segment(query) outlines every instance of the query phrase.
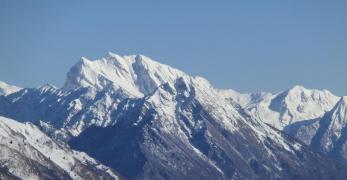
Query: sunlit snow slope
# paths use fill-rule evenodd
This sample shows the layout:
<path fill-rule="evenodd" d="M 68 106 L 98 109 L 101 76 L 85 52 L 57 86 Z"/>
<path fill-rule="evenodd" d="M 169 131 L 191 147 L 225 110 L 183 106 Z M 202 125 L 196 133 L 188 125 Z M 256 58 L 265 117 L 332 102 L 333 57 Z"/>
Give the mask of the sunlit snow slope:
<path fill-rule="evenodd" d="M 8 118 L 0 117 L 0 166 L 4 173 L 13 177 L 17 177 L 23 179 L 41 179 L 45 177 L 49 179 L 112 179 L 116 178 L 115 173 L 109 168 L 98 163 L 87 155 L 83 153 L 71 150 L 66 145 L 57 143 L 39 130 L 35 125 L 28 123 L 24 124 Z"/>

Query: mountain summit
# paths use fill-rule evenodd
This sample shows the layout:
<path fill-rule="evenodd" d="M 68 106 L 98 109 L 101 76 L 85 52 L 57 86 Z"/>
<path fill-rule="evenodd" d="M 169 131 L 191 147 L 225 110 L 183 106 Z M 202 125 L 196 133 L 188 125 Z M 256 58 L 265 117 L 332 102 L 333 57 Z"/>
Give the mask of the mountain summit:
<path fill-rule="evenodd" d="M 83 58 L 69 70 L 68 77 L 63 88 L 63 89 L 70 90 L 82 87 L 93 87 L 99 90 L 103 90 L 106 86 L 111 86 L 117 90 L 123 90 L 135 97 L 142 97 L 151 93 L 162 84 L 167 82 L 172 83 L 179 77 L 187 76 L 186 74 L 178 70 L 154 61 L 147 57 L 142 55 L 135 55 L 122 57 L 113 53 L 108 53 L 108 56 L 95 60 L 88 60 L 87 58 Z"/>

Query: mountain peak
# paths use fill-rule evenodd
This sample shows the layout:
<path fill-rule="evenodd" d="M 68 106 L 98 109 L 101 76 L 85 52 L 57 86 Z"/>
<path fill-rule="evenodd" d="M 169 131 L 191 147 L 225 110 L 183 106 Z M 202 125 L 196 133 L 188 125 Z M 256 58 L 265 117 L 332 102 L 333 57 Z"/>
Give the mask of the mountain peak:
<path fill-rule="evenodd" d="M 313 119 L 321 117 L 328 111 L 330 111 L 336 104 L 339 100 L 339 97 L 335 96 L 330 92 L 326 90 L 307 89 L 302 86 L 295 86 L 288 90 L 278 94 L 274 96 L 270 103 L 269 107 L 271 111 L 278 113 L 278 115 L 283 127 L 290 124 L 300 121 Z"/>
<path fill-rule="evenodd" d="M 330 99 L 334 99 L 335 104 L 337 102 L 339 98 L 327 90 L 309 89 L 299 85 L 297 85 L 292 88 L 284 92 L 279 94 L 281 96 L 285 98 L 290 101 L 294 101 L 298 100 L 304 102 L 306 102 L 310 100 L 315 100 L 319 101 L 326 98 Z"/>
<path fill-rule="evenodd" d="M 294 86 L 290 89 L 288 90 L 293 91 L 300 91 L 307 90 L 304 86 L 300 85 L 296 85 Z"/>
<path fill-rule="evenodd" d="M 286 91 L 284 92 L 288 95 L 286 96 L 291 95 L 296 95 L 307 94 L 311 94 L 315 92 L 324 92 L 319 90 L 313 89 L 309 89 L 301 85 L 296 85 Z"/>
<path fill-rule="evenodd" d="M 151 59 L 143 55 L 139 55 L 121 56 L 111 52 L 109 52 L 106 56 L 95 60 L 90 60 L 84 57 L 69 70 L 68 76 L 63 89 L 69 90 L 84 87 L 92 87 L 101 90 L 109 86 L 113 86 L 116 90 L 121 89 L 136 97 L 141 97 L 150 93 L 151 93 L 163 83 L 172 83 L 179 77 L 188 75 L 167 65 L 162 64 Z"/>
<path fill-rule="evenodd" d="M 288 94 L 288 95 L 291 94 L 303 94 L 301 93 L 308 94 L 323 94 L 327 96 L 333 96 L 337 97 L 334 95 L 329 91 L 325 89 L 322 90 L 318 89 L 310 89 L 305 87 L 301 85 L 296 85 L 286 91 L 284 92 Z"/>

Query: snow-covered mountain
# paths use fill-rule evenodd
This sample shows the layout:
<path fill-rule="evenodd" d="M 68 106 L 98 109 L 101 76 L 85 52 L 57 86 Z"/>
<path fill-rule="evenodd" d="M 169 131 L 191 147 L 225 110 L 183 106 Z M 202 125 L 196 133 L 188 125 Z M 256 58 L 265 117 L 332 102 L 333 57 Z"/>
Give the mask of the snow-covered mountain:
<path fill-rule="evenodd" d="M 282 130 L 286 133 L 293 136 L 297 139 L 316 150 L 344 163 L 347 163 L 347 132 L 345 126 L 347 129 L 346 106 L 346 97 L 337 97 L 327 90 L 323 90 L 307 89 L 301 86 L 296 86 L 288 90 L 277 94 L 265 93 L 260 93 L 242 94 L 232 90 L 220 90 L 220 94 L 234 104 L 241 106 L 245 113 L 253 118 L 266 123 L 278 129 Z"/>
<path fill-rule="evenodd" d="M 84 153 L 71 150 L 66 145 L 58 143 L 39 130 L 39 128 L 30 123 L 21 123 L 11 119 L 0 117 L 0 165 L 2 172 L 0 171 L 4 178 L 5 176 L 16 177 L 23 179 L 41 179 L 45 176 L 45 179 L 116 179 L 117 175 L 109 168 L 97 162 Z"/>
<path fill-rule="evenodd" d="M 294 87 L 286 91 L 275 94 L 267 93 L 261 93 L 241 94 L 232 90 L 227 90 L 221 91 L 222 95 L 227 98 L 230 98 L 243 107 L 253 118 L 264 122 L 278 129 L 282 129 L 287 126 L 297 122 L 319 118 L 329 111 L 335 106 L 339 99 L 339 98 L 327 90 L 323 90 L 307 89 L 301 86 L 294 86 Z"/>
<path fill-rule="evenodd" d="M 101 91 L 110 86 L 116 90 L 123 91 L 130 96 L 139 97 L 152 93 L 157 87 L 166 82 L 172 83 L 172 82 L 179 77 L 186 76 L 183 72 L 163 64 L 158 63 L 143 55 L 135 55 L 122 57 L 113 53 L 109 53 L 106 57 L 93 61 L 83 57 L 80 61 L 71 68 L 68 74 L 68 77 L 63 88 L 66 90 L 73 90 L 82 87 L 94 87 L 96 90 Z"/>
<path fill-rule="evenodd" d="M 0 81 L 0 96 L 3 95 L 7 95 L 18 91 L 22 88 L 16 86 L 10 85 L 4 82 Z"/>
<path fill-rule="evenodd" d="M 241 94 L 232 90 L 217 90 L 205 79 L 188 75 L 181 71 L 154 61 L 142 55 L 122 56 L 110 53 L 103 58 L 95 60 L 82 59 L 70 69 L 65 84 L 62 88 L 46 85 L 36 88 L 25 88 L 15 92 L 0 96 L 0 115 L 22 122 L 33 122 L 54 139 L 67 142 L 74 148 L 84 152 L 117 171 L 126 178 L 131 179 L 308 179 L 340 179 L 347 176 L 346 167 L 313 152 L 307 147 L 266 124 L 281 128 L 298 121 L 320 117 L 338 101 L 337 97 L 326 91 L 307 90 L 301 87 L 297 87 L 279 94 L 262 93 L 250 94 Z"/>
<path fill-rule="evenodd" d="M 46 85 L 32 89 L 28 88 L 8 96 L 0 96 L 0 114 L 21 121 L 27 121 L 34 122 L 41 120 L 51 123 L 57 128 L 67 128 L 71 134 L 77 135 L 90 126 L 94 125 L 106 127 L 115 123 L 111 118 L 111 112 L 116 110 L 119 103 L 127 98 L 137 98 L 142 97 L 151 93 L 162 84 L 168 82 L 173 83 L 178 77 L 189 77 L 186 74 L 178 70 L 152 60 L 142 55 L 121 57 L 110 52 L 106 57 L 96 60 L 90 60 L 83 58 L 70 69 L 64 87 L 60 89 L 50 85 Z"/>
<path fill-rule="evenodd" d="M 105 128 L 93 127 L 86 130 L 79 136 L 70 141 L 71 146 L 92 155 L 107 165 L 116 169 L 127 178 L 132 179 L 212 179 L 303 179 L 308 178 L 321 179 L 340 178 L 341 172 L 337 169 L 330 167 L 336 167 L 333 162 L 328 160 L 317 154 L 311 152 L 304 146 L 290 139 L 261 122 L 253 120 L 243 115 L 227 101 L 203 78 L 178 78 L 173 84 L 167 83 L 160 86 L 151 94 L 142 98 L 129 99 L 119 104 L 118 109 L 111 116 L 118 122 L 113 126 Z"/>
<path fill-rule="evenodd" d="M 329 112 L 328 112 L 321 118 L 316 119 L 303 124 L 297 123 L 287 127 L 285 130 L 288 133 L 294 135 L 298 139 L 317 150 L 329 155 L 337 159 L 342 161 L 347 162 L 347 97 L 342 97 L 333 109 Z"/>

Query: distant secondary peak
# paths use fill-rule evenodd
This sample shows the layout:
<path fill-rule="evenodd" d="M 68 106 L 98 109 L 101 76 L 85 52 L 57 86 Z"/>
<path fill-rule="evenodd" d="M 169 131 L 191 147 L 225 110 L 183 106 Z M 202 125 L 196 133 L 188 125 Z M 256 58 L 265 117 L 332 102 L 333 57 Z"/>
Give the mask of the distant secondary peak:
<path fill-rule="evenodd" d="M 304 86 L 298 85 L 296 85 L 291 88 L 287 90 L 287 94 L 295 94 L 297 93 L 308 92 L 312 90 L 305 88 Z"/>
<path fill-rule="evenodd" d="M 338 97 L 334 95 L 329 91 L 328 90 L 310 89 L 304 87 L 299 85 L 297 85 L 292 88 L 286 91 L 285 92 L 286 96 L 296 96 L 300 97 L 304 99 L 306 98 L 319 99 L 324 96 L 324 97 L 328 97 L 331 99 L 335 99 L 337 102 Z"/>

